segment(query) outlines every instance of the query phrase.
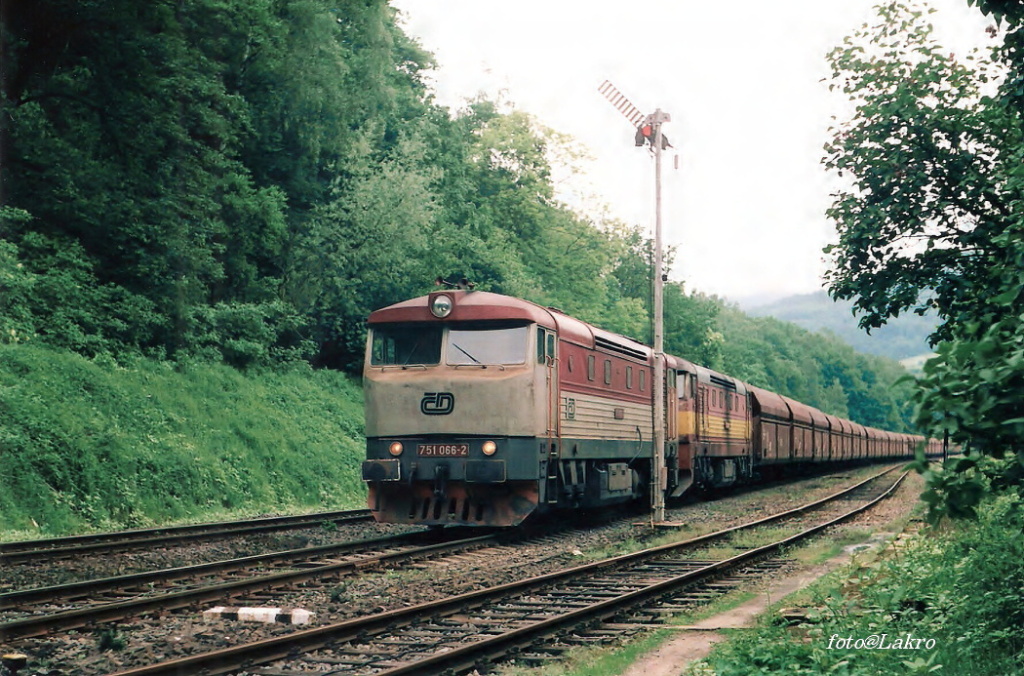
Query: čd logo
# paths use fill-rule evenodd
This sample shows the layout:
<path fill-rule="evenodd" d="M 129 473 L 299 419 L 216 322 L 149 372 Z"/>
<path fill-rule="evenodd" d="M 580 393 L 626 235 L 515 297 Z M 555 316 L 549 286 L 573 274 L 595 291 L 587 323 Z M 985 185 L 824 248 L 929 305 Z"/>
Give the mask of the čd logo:
<path fill-rule="evenodd" d="M 446 415 L 451 413 L 454 408 L 454 397 L 452 393 L 448 392 L 426 392 L 421 400 L 420 405 L 421 412 L 426 415 Z"/>

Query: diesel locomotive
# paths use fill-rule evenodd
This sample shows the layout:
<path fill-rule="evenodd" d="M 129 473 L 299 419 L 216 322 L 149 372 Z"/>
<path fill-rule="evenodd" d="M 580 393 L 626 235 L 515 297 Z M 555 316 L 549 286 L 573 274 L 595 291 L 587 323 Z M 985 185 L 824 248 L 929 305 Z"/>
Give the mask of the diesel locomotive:
<path fill-rule="evenodd" d="M 652 488 L 675 498 L 694 488 L 709 490 L 802 470 L 809 465 L 912 457 L 918 444 L 926 443 L 930 455 L 941 451 L 936 441 L 864 427 L 671 355 L 666 355 L 665 382 L 665 471 L 656 483 L 651 481 L 654 427 L 652 398 L 654 363 L 652 348 L 528 301 L 484 291 L 446 289 L 377 310 L 370 315 L 364 371 L 367 454 L 361 473 L 369 488 L 369 506 L 378 521 L 407 524 L 516 526 L 532 514 L 557 509 L 585 509 L 649 498 Z"/>

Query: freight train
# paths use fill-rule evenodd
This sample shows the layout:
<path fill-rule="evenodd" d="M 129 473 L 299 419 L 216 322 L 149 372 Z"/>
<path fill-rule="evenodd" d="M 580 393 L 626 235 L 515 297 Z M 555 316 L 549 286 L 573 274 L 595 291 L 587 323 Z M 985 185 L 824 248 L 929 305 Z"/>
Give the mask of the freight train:
<path fill-rule="evenodd" d="M 665 355 L 664 474 L 652 484 L 654 422 L 652 398 L 655 355 L 650 347 L 542 306 L 513 297 L 468 289 L 445 289 L 377 310 L 370 315 L 364 372 L 367 455 L 361 473 L 369 488 L 369 506 L 378 521 L 436 526 L 453 525 L 515 526 L 534 514 L 560 509 L 587 509 L 650 498 L 650 490 L 662 490 L 669 499 L 695 489 L 708 490 L 790 474 L 818 464 L 908 458 L 924 442 L 930 455 L 942 451 L 938 443 L 920 437 L 868 428 L 671 355 Z"/>

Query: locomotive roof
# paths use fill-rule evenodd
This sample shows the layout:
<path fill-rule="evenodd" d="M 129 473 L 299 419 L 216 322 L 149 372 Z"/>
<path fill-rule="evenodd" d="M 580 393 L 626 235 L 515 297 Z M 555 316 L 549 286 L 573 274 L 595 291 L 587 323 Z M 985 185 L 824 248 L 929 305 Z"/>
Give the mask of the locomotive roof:
<path fill-rule="evenodd" d="M 743 395 L 747 394 L 747 385 L 735 378 L 712 370 L 702 366 L 694 364 L 692 368 L 697 374 L 699 382 L 707 384 L 715 384 L 725 388 L 733 390 L 738 394 Z"/>
<path fill-rule="evenodd" d="M 602 342 L 616 351 L 642 359 L 649 359 L 651 348 L 626 337 L 606 331 L 569 316 L 554 308 L 546 308 L 526 300 L 491 292 L 472 290 L 444 290 L 407 300 L 380 309 L 370 314 L 367 322 L 371 325 L 389 323 L 478 321 L 520 320 L 535 323 L 548 328 L 557 329 L 562 339 L 593 348 L 596 342 Z M 443 293 L 451 298 L 453 307 L 450 315 L 442 319 L 430 314 L 429 305 L 433 298 Z"/>
<path fill-rule="evenodd" d="M 551 311 L 531 302 L 499 294 L 483 291 L 445 290 L 418 297 L 382 308 L 370 314 L 368 324 L 419 322 L 437 322 L 499 320 L 523 320 L 537 323 L 554 329 L 556 325 Z M 450 315 L 442 319 L 434 316 L 429 309 L 429 303 L 435 297 L 442 294 L 449 296 L 452 300 L 453 307 Z"/>

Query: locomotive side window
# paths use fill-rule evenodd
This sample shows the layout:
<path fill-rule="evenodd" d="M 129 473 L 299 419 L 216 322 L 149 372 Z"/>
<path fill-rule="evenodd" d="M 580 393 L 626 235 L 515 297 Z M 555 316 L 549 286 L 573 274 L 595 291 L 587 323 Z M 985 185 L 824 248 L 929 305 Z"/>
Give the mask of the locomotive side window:
<path fill-rule="evenodd" d="M 595 355 L 588 355 L 588 380 L 593 381 L 595 378 Z"/>
<path fill-rule="evenodd" d="M 639 388 L 641 392 L 645 390 L 646 371 L 642 369 L 639 372 Z"/>
<path fill-rule="evenodd" d="M 554 333 L 538 326 L 537 333 L 537 359 L 538 363 L 553 363 L 556 357 L 555 352 L 556 345 Z"/>
<path fill-rule="evenodd" d="M 606 385 L 610 385 L 612 381 L 612 365 L 611 361 L 606 359 L 604 362 L 604 382 Z"/>
<path fill-rule="evenodd" d="M 473 328 L 450 328 L 448 334 L 447 364 L 452 365 L 493 364 L 524 364 L 527 358 L 529 326 L 511 327 L 500 327 L 482 326 Z"/>
<path fill-rule="evenodd" d="M 438 365 L 440 360 L 442 329 L 438 326 L 410 325 L 398 325 L 388 326 L 383 325 L 372 328 L 371 357 L 371 364 L 376 366 L 397 365 Z"/>
<path fill-rule="evenodd" d="M 627 365 L 626 368 L 626 389 L 632 389 L 633 385 L 633 371 L 632 367 Z"/>

